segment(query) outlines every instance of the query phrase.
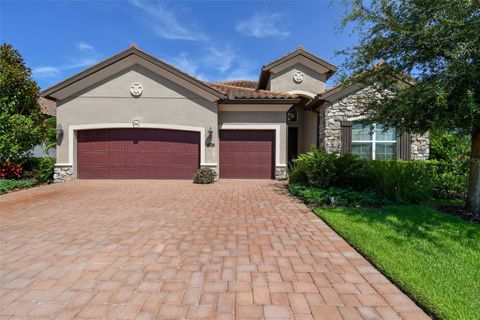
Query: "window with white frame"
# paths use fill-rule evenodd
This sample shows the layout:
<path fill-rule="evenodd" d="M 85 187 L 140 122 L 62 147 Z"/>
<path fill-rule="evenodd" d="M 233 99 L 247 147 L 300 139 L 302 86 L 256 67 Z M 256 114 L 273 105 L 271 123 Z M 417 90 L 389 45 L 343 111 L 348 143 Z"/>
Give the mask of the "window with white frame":
<path fill-rule="evenodd" d="M 352 128 L 352 153 L 364 158 L 376 160 L 390 160 L 397 159 L 397 149 L 396 130 L 392 128 L 385 129 L 382 124 L 375 123 L 371 125 L 365 125 L 361 123 L 353 123 Z"/>

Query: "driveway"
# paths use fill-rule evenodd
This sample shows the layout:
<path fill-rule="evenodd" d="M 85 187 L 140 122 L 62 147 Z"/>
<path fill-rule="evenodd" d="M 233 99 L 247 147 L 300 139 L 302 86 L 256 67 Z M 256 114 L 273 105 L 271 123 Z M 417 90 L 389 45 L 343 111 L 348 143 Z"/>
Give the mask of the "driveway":
<path fill-rule="evenodd" d="M 194 185 L 190 181 L 126 180 L 82 180 L 31 189 L 0 196 L 1 239 L 0 318 L 63 319 L 95 319 L 104 318 L 127 319 L 178 319 L 182 318 L 235 319 L 429 319 L 421 310 L 303 204 L 287 194 L 282 183 L 266 180 L 222 180 L 212 185 Z"/>

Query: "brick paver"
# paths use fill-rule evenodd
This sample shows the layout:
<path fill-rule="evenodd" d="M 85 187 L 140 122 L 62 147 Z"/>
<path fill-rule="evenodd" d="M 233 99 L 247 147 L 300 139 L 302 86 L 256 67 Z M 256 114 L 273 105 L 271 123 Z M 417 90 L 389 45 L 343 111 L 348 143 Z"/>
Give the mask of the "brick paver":
<path fill-rule="evenodd" d="M 286 193 L 283 183 L 264 180 L 222 180 L 212 185 L 195 185 L 188 181 L 93 181 L 83 180 L 41 187 L 0 196 L 1 241 L 0 262 L 0 318 L 45 319 L 90 319 L 94 318 L 127 319 L 420 319 L 429 319 L 418 307 L 303 204 Z"/>

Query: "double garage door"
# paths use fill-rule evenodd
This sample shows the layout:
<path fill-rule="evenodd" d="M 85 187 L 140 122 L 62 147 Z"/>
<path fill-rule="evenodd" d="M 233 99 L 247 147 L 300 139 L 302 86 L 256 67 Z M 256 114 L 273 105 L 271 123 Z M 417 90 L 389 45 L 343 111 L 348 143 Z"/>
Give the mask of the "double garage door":
<path fill-rule="evenodd" d="M 136 129 L 117 129 L 83 130 L 77 132 L 77 155 L 78 177 L 86 179 L 193 179 L 195 172 L 199 167 L 200 161 L 200 136 L 199 132 L 172 130 L 134 128 Z M 273 178 L 274 172 L 274 156 L 275 136 L 274 131 L 248 130 L 221 130 L 220 135 L 220 178 Z"/>

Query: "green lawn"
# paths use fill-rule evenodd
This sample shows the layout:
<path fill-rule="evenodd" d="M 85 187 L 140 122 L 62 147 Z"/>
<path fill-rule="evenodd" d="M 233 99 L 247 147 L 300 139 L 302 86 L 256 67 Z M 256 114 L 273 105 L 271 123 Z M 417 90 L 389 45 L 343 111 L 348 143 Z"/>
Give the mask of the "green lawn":
<path fill-rule="evenodd" d="M 411 206 L 391 206 L 379 209 L 341 208 L 318 208 L 313 211 L 324 220 L 371 261 L 385 274 L 420 304 L 441 319 L 480 319 L 480 226 L 466 222 L 459 218 L 440 213 L 428 205 L 413 205 Z"/>
<path fill-rule="evenodd" d="M 13 179 L 0 179 L 0 194 L 6 193 L 14 190 L 32 187 L 38 183 L 36 179 L 30 178 L 28 179 L 21 179 L 17 180 Z"/>

